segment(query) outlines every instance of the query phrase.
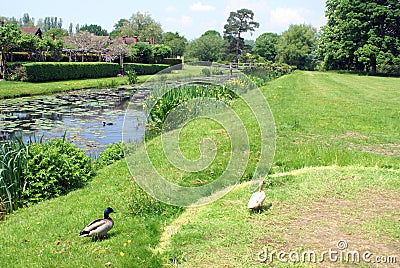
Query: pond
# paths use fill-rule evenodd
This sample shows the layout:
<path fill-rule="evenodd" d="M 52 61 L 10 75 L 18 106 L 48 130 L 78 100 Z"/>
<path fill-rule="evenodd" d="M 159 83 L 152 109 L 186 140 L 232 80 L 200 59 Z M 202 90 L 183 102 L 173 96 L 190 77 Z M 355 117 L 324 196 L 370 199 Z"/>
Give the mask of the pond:
<path fill-rule="evenodd" d="M 110 144 L 121 141 L 126 108 L 129 104 L 135 107 L 134 113 L 130 112 L 129 127 L 130 136 L 139 141 L 144 137 L 142 102 L 149 94 L 149 90 L 138 87 L 136 88 L 102 89 L 91 89 L 74 91 L 60 94 L 29 97 L 18 98 L 6 100 L 0 100 L 0 140 L 8 139 L 14 136 L 20 137 L 25 141 L 42 137 L 46 139 L 53 138 L 62 138 L 65 134 L 68 141 L 85 150 L 88 155 L 96 156 Z"/>

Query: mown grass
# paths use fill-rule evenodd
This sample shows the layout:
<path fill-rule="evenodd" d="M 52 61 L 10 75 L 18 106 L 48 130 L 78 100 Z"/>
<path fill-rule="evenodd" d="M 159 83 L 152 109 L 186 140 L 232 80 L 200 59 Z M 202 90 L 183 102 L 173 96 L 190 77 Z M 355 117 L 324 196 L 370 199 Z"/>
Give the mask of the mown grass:
<path fill-rule="evenodd" d="M 0 99 L 21 97 L 25 96 L 29 96 L 45 94 L 50 94 L 57 93 L 74 90 L 93 88 L 110 88 L 119 86 L 123 85 L 127 85 L 128 81 L 126 77 L 114 77 L 110 78 L 89 79 L 73 80 L 62 81 L 52 82 L 45 82 L 35 83 L 29 82 L 7 81 L 4 80 L 0 81 Z M 138 82 L 141 83 L 147 80 L 151 76 L 145 75 L 138 77 Z"/>
<path fill-rule="evenodd" d="M 136 215 L 133 204 L 141 204 L 137 194 L 138 188 L 133 183 L 124 160 L 120 161 L 102 170 L 88 186 L 59 198 L 17 211 L 0 224 L 0 257 L 7 267 L 25 267 L 27 262 L 32 267 L 74 267 L 79 266 L 97 267 L 109 262 L 115 267 L 158 267 L 180 261 L 186 267 L 247 267 L 258 264 L 255 260 L 255 255 L 265 244 L 277 249 L 289 242 L 298 247 L 305 245 L 283 234 L 301 213 L 306 216 L 312 209 L 312 202 L 321 202 L 330 197 L 334 200 L 349 200 L 358 203 L 363 193 L 372 189 L 384 195 L 389 191 L 399 192 L 399 153 L 396 147 L 400 144 L 399 119 L 399 79 L 312 72 L 295 72 L 270 83 L 261 89 L 267 98 L 275 119 L 277 134 L 276 154 L 268 183 L 267 202 L 273 206 L 262 214 L 249 214 L 245 206 L 251 193 L 245 185 L 216 202 L 201 208 L 172 239 L 172 243 L 163 254 L 155 253 L 162 231 L 180 211 L 168 206 L 161 215 L 150 211 Z M 187 186 L 202 185 L 217 178 L 223 171 L 230 156 L 229 137 L 220 124 L 212 120 L 203 119 L 194 121 L 181 130 L 179 137 L 180 149 L 188 159 L 196 159 L 200 156 L 199 143 L 209 136 L 218 147 L 215 159 L 208 169 L 192 174 L 175 169 L 162 154 L 161 138 L 152 139 L 146 148 L 158 171 L 172 181 Z M 239 115 L 248 131 L 250 143 L 249 163 L 242 180 L 251 178 L 258 160 L 260 144 L 258 123 L 244 102 L 237 100 L 232 107 Z M 88 221 L 101 216 L 105 206 L 112 206 L 117 212 L 114 217 L 116 224 L 108 239 L 96 242 L 76 237 L 80 230 Z M 358 234 L 359 230 L 367 230 L 381 241 L 388 237 L 395 238 L 395 231 L 398 226 L 392 215 L 386 215 L 384 223 L 375 218 L 360 225 L 352 226 L 350 231 Z M 295 171 L 303 167 L 333 166 L 325 170 Z M 293 171 L 283 176 L 279 172 Z"/>

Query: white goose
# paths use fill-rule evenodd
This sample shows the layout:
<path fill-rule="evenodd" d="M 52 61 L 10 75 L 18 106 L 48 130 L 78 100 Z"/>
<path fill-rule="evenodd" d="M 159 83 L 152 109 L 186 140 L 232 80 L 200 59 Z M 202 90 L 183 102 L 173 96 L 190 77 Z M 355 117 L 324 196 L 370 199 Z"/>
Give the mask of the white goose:
<path fill-rule="evenodd" d="M 82 237 L 86 237 L 95 236 L 104 239 L 105 234 L 113 227 L 114 223 L 114 222 L 109 216 L 110 213 L 114 212 L 112 208 L 108 207 L 107 207 L 104 212 L 104 218 L 102 219 L 97 219 L 88 224 L 80 233 L 79 236 Z"/>
<path fill-rule="evenodd" d="M 266 195 L 264 191 L 263 190 L 264 181 L 262 180 L 259 184 L 259 189 L 257 192 L 253 193 L 248 203 L 248 208 L 253 210 L 257 210 L 261 209 L 261 207 L 266 197 Z"/>

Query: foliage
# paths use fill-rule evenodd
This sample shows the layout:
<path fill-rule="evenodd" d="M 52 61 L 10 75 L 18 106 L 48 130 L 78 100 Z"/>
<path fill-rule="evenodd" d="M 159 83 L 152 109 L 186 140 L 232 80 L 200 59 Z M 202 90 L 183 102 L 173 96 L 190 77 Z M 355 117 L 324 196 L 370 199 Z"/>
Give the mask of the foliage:
<path fill-rule="evenodd" d="M 278 54 L 278 45 L 280 38 L 279 34 L 273 33 L 263 33 L 256 39 L 255 44 L 252 50 L 254 52 L 264 58 L 265 60 L 274 62 L 275 61 Z"/>
<path fill-rule="evenodd" d="M 128 83 L 131 85 L 136 84 L 138 80 L 137 73 L 133 70 L 127 70 L 129 71 L 125 71 L 126 76 L 127 74 L 128 79 Z"/>
<path fill-rule="evenodd" d="M 153 60 L 153 55 L 152 46 L 148 44 L 142 43 L 137 43 L 131 44 L 128 46 L 129 52 L 129 56 L 133 58 L 134 62 L 143 63 L 149 63 Z"/>
<path fill-rule="evenodd" d="M 109 44 L 110 40 L 95 35 L 86 31 L 81 31 L 76 34 L 72 36 L 68 36 L 68 37 L 64 39 L 65 44 L 70 46 L 76 50 L 83 52 L 82 57 L 82 61 L 84 61 L 84 54 L 89 52 L 93 52 L 101 53 L 105 47 Z"/>
<path fill-rule="evenodd" d="M 25 186 L 25 181 L 23 175 L 23 171 L 26 165 L 27 159 L 27 149 L 24 143 L 21 139 L 12 139 L 0 144 L 0 220 L 3 213 L 11 212 L 21 206 L 22 202 L 22 193 Z"/>
<path fill-rule="evenodd" d="M 122 141 L 117 143 L 109 144 L 107 148 L 100 153 L 94 164 L 95 168 L 98 169 L 111 164 L 123 158 L 124 156 L 124 145 Z"/>
<path fill-rule="evenodd" d="M 212 98 L 228 104 L 238 96 L 229 87 L 221 86 L 190 85 L 192 86 L 180 86 L 172 89 L 167 86 L 156 89 L 153 90 L 151 96 L 144 102 L 144 107 L 149 115 L 147 119 L 150 129 L 157 132 L 163 130 L 173 129 L 181 123 L 185 121 L 185 118 L 189 118 L 201 112 L 201 110 L 191 109 L 194 107 L 209 109 L 211 107 L 202 107 L 202 98 Z M 172 122 L 165 122 L 170 112 L 176 108 L 178 108 L 177 112 L 181 115 Z M 188 101 L 196 99 L 201 104 L 197 105 L 193 105 L 193 102 L 189 105 Z"/>
<path fill-rule="evenodd" d="M 107 30 L 103 29 L 101 26 L 92 24 L 88 25 L 86 23 L 85 25 L 80 27 L 80 31 L 86 31 L 93 34 L 97 36 L 107 36 L 108 34 Z"/>
<path fill-rule="evenodd" d="M 85 155 L 84 151 L 77 148 L 73 145 L 61 139 L 53 139 L 43 143 L 32 143 L 28 145 L 27 161 L 27 165 L 23 172 L 23 176 L 26 182 L 23 193 L 24 201 L 30 203 L 34 203 L 46 199 L 59 196 L 81 187 L 92 177 L 93 173 L 91 165 L 91 161 L 89 157 Z"/>
<path fill-rule="evenodd" d="M 11 49 L 17 45 L 21 34 L 21 31 L 18 26 L 8 23 L 0 27 L 0 50 L 1 55 L 0 70 L 0 75 L 3 75 L 5 71 L 6 61 L 6 53 L 8 53 L 10 49 Z"/>
<path fill-rule="evenodd" d="M 144 13 L 138 12 L 133 14 L 129 20 L 125 21 L 119 29 L 121 36 L 127 36 L 131 37 L 136 36 L 138 37 L 139 41 L 150 41 L 151 37 L 155 39 L 155 43 L 160 43 L 162 36 L 162 31 L 161 24 L 153 19 L 149 13 Z"/>
<path fill-rule="evenodd" d="M 317 41 L 317 29 L 310 25 L 300 24 L 302 25 L 290 25 L 288 30 L 282 33 L 282 36 L 278 45 L 278 48 L 280 61 L 286 63 L 286 64 L 295 66 L 299 69 L 304 70 L 314 70 L 316 66 L 316 57 L 315 53 Z"/>
<path fill-rule="evenodd" d="M 42 29 L 42 31 L 47 32 L 52 29 L 62 29 L 62 24 L 63 20 L 61 18 L 53 17 L 46 17 L 43 19 L 39 19 L 37 23 L 37 27 Z M 32 26 L 33 28 L 33 25 Z"/>
<path fill-rule="evenodd" d="M 323 27 L 318 52 L 320 57 L 324 59 L 324 68 L 327 70 L 346 70 L 371 71 L 375 73 L 380 65 L 390 65 L 395 64 L 399 60 L 400 24 L 400 2 L 389 0 L 380 1 L 376 0 L 372 1 L 350 1 L 342 2 L 331 0 L 326 1 L 326 10 L 327 24 Z"/>
<path fill-rule="evenodd" d="M 168 64 L 170 66 L 174 66 L 179 69 L 182 69 L 182 59 L 176 58 L 164 58 L 161 63 L 164 64 Z M 179 65 L 180 66 L 175 66 L 175 65 Z"/>
<path fill-rule="evenodd" d="M 27 63 L 22 65 L 25 70 L 25 76 L 23 80 L 32 82 L 47 81 L 52 81 L 73 79 L 90 78 L 109 77 L 116 76 L 119 71 L 119 65 L 115 63 L 95 62 L 84 63 L 74 62 L 70 63 L 64 62 L 55 63 L 49 62 L 42 62 L 38 63 Z"/>
<path fill-rule="evenodd" d="M 194 58 L 200 61 L 209 61 L 211 62 L 220 60 L 222 55 L 224 44 L 225 44 L 223 39 L 219 33 L 215 31 L 206 31 L 203 35 L 189 43 L 186 49 L 186 55 L 191 58 Z"/>
<path fill-rule="evenodd" d="M 153 64 L 133 63 L 126 63 L 125 62 L 124 67 L 125 72 L 133 70 L 134 71 L 139 75 L 146 75 L 155 74 L 169 67 L 169 65 L 165 64 Z"/>
<path fill-rule="evenodd" d="M 162 40 L 162 44 L 169 46 L 172 50 L 171 54 L 175 57 L 184 55 L 185 47 L 186 47 L 187 39 L 184 37 L 179 35 L 178 32 L 174 33 L 171 32 L 167 32 L 163 34 Z"/>
<path fill-rule="evenodd" d="M 152 52 L 155 64 L 156 63 L 162 63 L 163 59 L 168 57 L 171 56 L 172 52 L 172 50 L 169 46 L 162 44 L 155 44 L 157 45 L 152 46 Z"/>

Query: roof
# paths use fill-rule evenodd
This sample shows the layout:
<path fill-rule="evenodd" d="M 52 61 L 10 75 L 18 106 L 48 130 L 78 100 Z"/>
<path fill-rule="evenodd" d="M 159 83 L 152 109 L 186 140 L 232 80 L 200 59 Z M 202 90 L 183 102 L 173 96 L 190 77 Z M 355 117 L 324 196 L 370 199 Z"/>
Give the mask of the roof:
<path fill-rule="evenodd" d="M 22 32 L 28 34 L 32 34 L 40 37 L 41 39 L 42 37 L 42 32 L 40 28 L 34 27 L 22 27 L 20 28 Z"/>

